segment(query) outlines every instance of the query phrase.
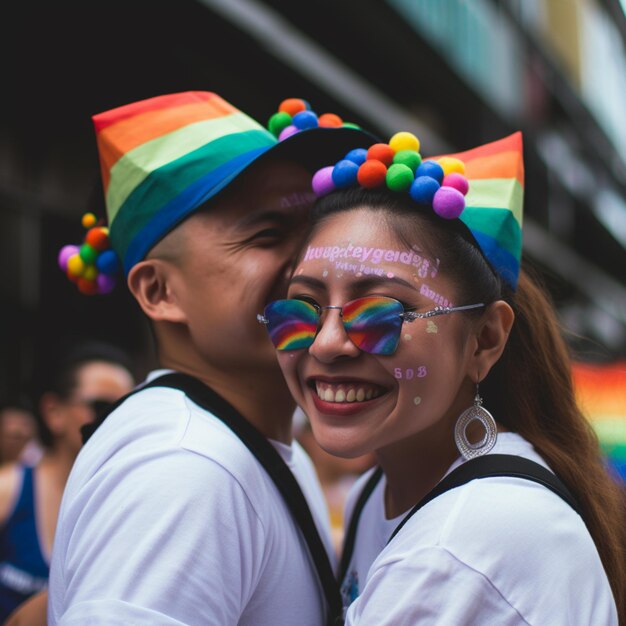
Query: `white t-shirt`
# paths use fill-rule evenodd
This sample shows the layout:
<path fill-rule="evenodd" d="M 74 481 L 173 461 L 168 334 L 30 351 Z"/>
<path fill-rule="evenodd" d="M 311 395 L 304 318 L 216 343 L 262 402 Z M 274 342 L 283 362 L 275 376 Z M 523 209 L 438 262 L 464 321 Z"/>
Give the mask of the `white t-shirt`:
<path fill-rule="evenodd" d="M 352 596 L 359 595 L 347 609 L 346 626 L 481 625 L 516 626 L 524 624 L 559 626 L 617 626 L 617 613 L 610 587 L 594 543 L 582 519 L 566 502 L 545 487 L 524 479 L 505 477 L 483 478 L 444 493 L 420 509 L 405 525 L 387 546 L 387 541 L 404 515 L 392 520 L 385 520 L 384 507 L 385 480 L 383 475 L 362 511 L 352 559 L 342 586 L 345 604 Z M 501 433 L 491 453 L 519 455 L 547 466 L 530 444 L 515 433 Z M 355 485 L 347 503 L 346 518 L 348 522 L 359 493 L 373 470 L 369 470 Z M 450 468 L 448 473 L 461 464 L 460 458 Z"/>
<path fill-rule="evenodd" d="M 64 493 L 54 545 L 50 575 L 48 623 L 77 626 L 106 624 L 143 625 L 319 625 L 324 622 L 325 600 L 304 538 L 274 483 L 254 456 L 225 424 L 173 388 L 149 388 L 133 396 L 111 413 L 82 449 L 74 465 Z M 307 499 L 333 566 L 334 561 L 327 507 L 311 461 L 297 442 L 291 446 L 272 442 L 295 475 Z M 149 380 L 164 371 L 151 373 Z"/>

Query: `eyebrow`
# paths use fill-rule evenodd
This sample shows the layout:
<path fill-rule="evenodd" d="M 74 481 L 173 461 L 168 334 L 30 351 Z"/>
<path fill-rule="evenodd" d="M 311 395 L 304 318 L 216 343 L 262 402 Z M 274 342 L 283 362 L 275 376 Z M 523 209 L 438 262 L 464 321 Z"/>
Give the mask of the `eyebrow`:
<path fill-rule="evenodd" d="M 352 288 L 357 288 L 366 289 L 391 283 L 395 283 L 416 290 L 415 286 L 409 282 L 401 278 L 395 276 L 390 278 L 386 276 L 368 276 L 355 280 L 351 285 Z M 322 280 L 310 276 L 302 275 L 297 275 L 292 277 L 291 284 L 300 284 L 319 289 L 324 289 L 326 285 Z"/>

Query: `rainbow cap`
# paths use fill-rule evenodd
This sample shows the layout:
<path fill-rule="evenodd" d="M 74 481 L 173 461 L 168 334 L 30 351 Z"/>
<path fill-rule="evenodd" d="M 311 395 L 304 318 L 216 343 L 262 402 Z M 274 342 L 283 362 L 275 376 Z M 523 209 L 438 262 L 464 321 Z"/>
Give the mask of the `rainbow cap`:
<path fill-rule="evenodd" d="M 469 190 L 466 196 L 466 206 L 459 218 L 468 228 L 485 257 L 506 283 L 515 291 L 519 276 L 522 251 L 522 234 L 524 187 L 523 141 L 522 133 L 518 131 L 504 138 L 463 152 L 445 155 L 463 161 L 465 165 L 465 175 L 469 183 Z"/>
<path fill-rule="evenodd" d="M 340 160 L 333 165 L 322 167 L 313 176 L 312 187 L 317 196 L 323 196 L 339 188 L 345 188 L 357 185 L 366 188 L 386 187 L 393 192 L 407 192 L 417 205 L 428 206 L 440 217 L 447 220 L 460 220 L 470 232 L 476 244 L 492 267 L 512 289 L 516 290 L 519 274 L 522 249 L 522 223 L 524 178 L 522 134 L 518 132 L 499 140 L 464 152 L 437 156 L 422 159 L 419 140 L 410 132 L 398 132 L 386 143 L 377 143 L 367 148 L 352 149 Z"/>
<path fill-rule="evenodd" d="M 314 127 L 279 141 L 275 135 L 215 93 L 200 91 L 190 91 L 159 96 L 122 106 L 93 116 L 99 153 L 111 244 L 121 261 L 126 274 L 165 235 L 208 200 L 225 188 L 253 163 L 262 159 L 266 155 L 298 162 L 312 172 L 323 163 L 339 158 L 354 143 L 370 143 L 376 140 L 375 136 L 352 125 L 337 127 Z"/>

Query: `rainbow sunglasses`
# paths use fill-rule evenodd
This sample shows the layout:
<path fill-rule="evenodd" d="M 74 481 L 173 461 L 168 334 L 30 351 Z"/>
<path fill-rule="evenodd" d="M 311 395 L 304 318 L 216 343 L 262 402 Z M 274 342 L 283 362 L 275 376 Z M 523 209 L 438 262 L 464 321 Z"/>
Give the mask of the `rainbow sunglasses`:
<path fill-rule="evenodd" d="M 258 322 L 266 326 L 271 340 L 276 349 L 281 351 L 296 350 L 311 347 L 321 327 L 321 316 L 324 310 L 338 309 L 347 336 L 359 349 L 370 354 L 391 355 L 396 351 L 400 339 L 402 324 L 417 319 L 428 318 L 483 307 L 484 303 L 453 307 L 436 306 L 434 309 L 421 313 L 406 307 L 399 301 L 393 298 L 384 296 L 367 296 L 350 301 L 341 306 L 321 306 L 313 302 L 299 299 L 275 300 L 266 306 L 263 313 L 257 315 Z"/>

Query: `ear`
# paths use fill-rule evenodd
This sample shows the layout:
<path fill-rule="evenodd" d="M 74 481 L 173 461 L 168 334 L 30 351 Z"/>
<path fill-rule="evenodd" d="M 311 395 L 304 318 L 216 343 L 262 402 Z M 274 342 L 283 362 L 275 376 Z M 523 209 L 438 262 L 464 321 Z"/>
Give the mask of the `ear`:
<path fill-rule="evenodd" d="M 515 315 L 509 304 L 500 300 L 490 304 L 481 320 L 477 329 L 475 350 L 472 359 L 473 372 L 469 373 L 471 378 L 478 376 L 483 380 L 495 363 L 499 360 L 506 345 Z"/>
<path fill-rule="evenodd" d="M 64 415 L 62 409 L 63 400 L 55 393 L 47 392 L 42 395 L 39 404 L 39 408 L 41 417 L 47 427 L 55 438 L 63 433 L 65 426 Z"/>
<path fill-rule="evenodd" d="M 177 271 L 174 265 L 161 259 L 147 259 L 136 264 L 130 271 L 127 281 L 129 289 L 146 315 L 151 319 L 155 321 L 186 322 L 186 316 L 176 296 Z"/>

